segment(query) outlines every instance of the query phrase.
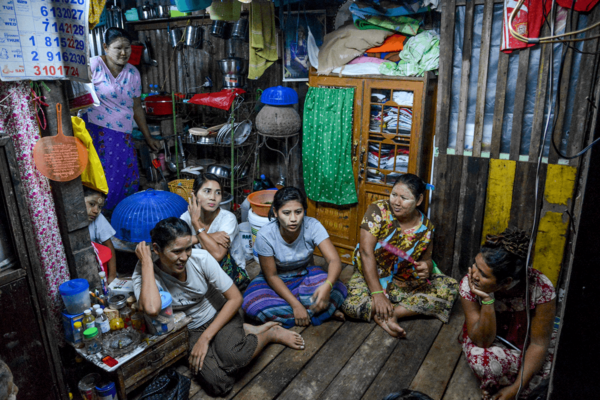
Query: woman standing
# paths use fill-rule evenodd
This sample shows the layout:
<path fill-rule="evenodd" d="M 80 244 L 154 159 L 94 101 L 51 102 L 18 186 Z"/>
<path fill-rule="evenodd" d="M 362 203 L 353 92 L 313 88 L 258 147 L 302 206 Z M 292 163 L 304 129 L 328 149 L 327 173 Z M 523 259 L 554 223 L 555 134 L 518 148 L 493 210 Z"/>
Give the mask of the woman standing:
<path fill-rule="evenodd" d="M 235 381 L 235 373 L 257 356 L 268 343 L 279 343 L 297 350 L 304 350 L 304 341 L 300 335 L 282 328 L 276 323 L 254 326 L 244 323 L 239 311 L 243 297 L 232 281 L 220 268 L 212 256 L 204 250 L 192 249 L 192 236 L 188 225 L 175 216 L 159 222 L 151 232 L 152 249 L 143 241 L 137 246 L 136 253 L 140 261 L 136 267 L 133 277 L 135 295 L 142 311 L 151 316 L 157 316 L 161 310 L 161 291 L 169 292 L 173 300 L 173 310 L 183 311 L 193 319 L 187 327 L 189 331 L 190 370 L 200 381 L 204 390 L 213 396 L 222 396 L 231 390 Z M 153 262 L 152 251 L 158 258 Z"/>
<path fill-rule="evenodd" d="M 237 220 L 234 214 L 220 208 L 222 197 L 222 188 L 218 177 L 212 174 L 201 174 L 195 180 L 193 186 L 192 197 L 189 201 L 188 211 L 179 217 L 188 224 L 193 234 L 192 241 L 196 248 L 207 250 L 219 263 L 221 267 L 234 282 L 241 292 L 247 287 L 250 280 L 245 269 L 245 258 L 241 236 Z"/>
<path fill-rule="evenodd" d="M 141 103 L 141 82 L 140 75 L 136 68 L 128 63 L 131 52 L 131 37 L 124 29 L 111 28 L 106 31 L 103 47 L 106 55 L 91 58 L 90 63 L 93 83 L 101 105 L 89 108 L 84 118 L 86 125 L 103 166 L 109 188 L 105 209 L 111 211 L 123 198 L 136 192 L 139 185 L 139 175 L 136 152 L 133 143 L 132 134 L 134 120 L 143 134 L 150 149 L 154 151 L 159 150 L 159 142 L 151 137 Z"/>
<path fill-rule="evenodd" d="M 254 249 L 258 254 L 262 272 L 251 282 L 245 293 L 243 308 L 248 316 L 262 322 L 277 321 L 287 328 L 294 326 L 318 325 L 333 316 L 343 320 L 343 315 L 338 309 L 347 295 L 346 287 L 338 280 L 341 270 L 341 261 L 324 227 L 318 220 L 304 215 L 308 204 L 305 197 L 296 187 L 285 187 L 276 192 L 269 214 L 270 222 L 263 226 L 257 234 Z M 314 265 L 313 253 L 317 246 L 328 263 L 328 273 Z"/>
<path fill-rule="evenodd" d="M 389 200 L 380 200 L 369 205 L 362 222 L 360 241 L 354 253 L 355 272 L 348 284 L 349 294 L 342 307 L 343 312 L 353 318 L 369 321 L 374 318 L 375 322 L 394 337 L 404 337 L 406 332 L 397 324 L 399 319 L 420 314 L 435 316 L 446 324 L 457 294 L 457 281 L 442 274 L 433 273 L 432 244 L 434 226 L 417 207 L 423 202 L 426 185 L 420 178 L 412 174 L 404 174 L 399 177 L 393 186 Z"/>
<path fill-rule="evenodd" d="M 532 268 L 526 268 L 525 261 L 530 240 L 524 231 L 507 230 L 496 236 L 488 235 L 485 243 L 468 273 L 460 283 L 461 301 L 466 319 L 462 337 L 463 351 L 472 370 L 480 381 L 484 400 L 511 400 L 516 398 L 522 378 L 522 391 L 519 398 L 525 398 L 549 376 L 553 355 L 552 339 L 556 305 L 556 294 L 551 281 L 540 272 Z M 531 337 L 525 349 L 528 311 L 531 315 Z M 530 302 L 526 305 L 526 274 L 528 275 Z M 521 354 L 526 349 L 524 367 L 521 372 Z"/>

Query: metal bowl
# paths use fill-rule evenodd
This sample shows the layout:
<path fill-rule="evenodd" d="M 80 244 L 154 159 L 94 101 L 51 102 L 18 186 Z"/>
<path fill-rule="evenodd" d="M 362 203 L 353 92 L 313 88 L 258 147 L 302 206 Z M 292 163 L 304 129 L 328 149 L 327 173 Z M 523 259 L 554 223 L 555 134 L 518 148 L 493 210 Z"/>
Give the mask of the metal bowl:
<path fill-rule="evenodd" d="M 222 178 L 227 179 L 230 177 L 231 173 L 231 167 L 230 165 L 222 164 L 213 164 L 207 168 L 206 172 L 217 176 Z"/>
<path fill-rule="evenodd" d="M 199 137 L 197 141 L 196 140 L 196 144 L 200 144 L 209 145 L 215 144 L 215 138 L 213 137 L 206 136 L 202 137 Z"/>

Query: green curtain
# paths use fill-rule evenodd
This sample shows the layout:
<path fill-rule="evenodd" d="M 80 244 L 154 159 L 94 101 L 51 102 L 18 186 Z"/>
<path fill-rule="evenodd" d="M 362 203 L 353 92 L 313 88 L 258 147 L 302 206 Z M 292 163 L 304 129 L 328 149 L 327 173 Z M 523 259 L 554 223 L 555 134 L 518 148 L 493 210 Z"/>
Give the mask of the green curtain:
<path fill-rule="evenodd" d="M 343 205 L 357 203 L 358 201 L 354 179 L 351 156 L 354 88 L 345 88 L 335 89 L 310 87 L 306 97 L 303 116 L 303 174 L 306 191 L 309 198 L 315 201 Z"/>

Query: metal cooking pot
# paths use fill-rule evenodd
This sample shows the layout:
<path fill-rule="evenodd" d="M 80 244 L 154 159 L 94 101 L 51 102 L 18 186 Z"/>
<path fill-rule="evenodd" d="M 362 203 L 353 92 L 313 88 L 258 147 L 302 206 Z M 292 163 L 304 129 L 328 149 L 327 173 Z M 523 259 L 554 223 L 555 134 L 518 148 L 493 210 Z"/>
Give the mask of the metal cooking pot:
<path fill-rule="evenodd" d="M 231 32 L 231 37 L 243 40 L 247 42 L 249 38 L 248 19 L 242 18 L 244 19 L 240 19 L 233 24 L 232 33 Z"/>
<path fill-rule="evenodd" d="M 182 33 L 181 29 L 177 28 L 171 28 L 169 32 L 169 36 L 171 47 L 175 48 L 182 37 Z"/>
<path fill-rule="evenodd" d="M 215 164 L 210 166 L 206 169 L 207 173 L 213 174 L 221 178 L 227 179 L 230 177 L 231 173 L 231 167 L 230 165 L 222 164 Z"/>
<path fill-rule="evenodd" d="M 226 58 L 219 61 L 219 67 L 224 75 L 241 74 L 245 73 L 245 60 L 240 58 L 235 58 Z"/>
<path fill-rule="evenodd" d="M 212 25 L 211 28 L 210 34 L 215 37 L 222 38 L 226 38 L 227 32 L 227 25 L 228 25 L 226 21 L 219 20 L 215 20 Z"/>
<path fill-rule="evenodd" d="M 203 33 L 204 33 L 203 29 L 199 26 L 188 26 L 185 33 L 185 43 L 184 41 L 185 46 L 192 47 L 198 49 L 202 49 Z"/>
<path fill-rule="evenodd" d="M 160 18 L 165 19 L 170 18 L 170 7 L 165 5 L 157 5 L 156 8 L 157 17 Z"/>

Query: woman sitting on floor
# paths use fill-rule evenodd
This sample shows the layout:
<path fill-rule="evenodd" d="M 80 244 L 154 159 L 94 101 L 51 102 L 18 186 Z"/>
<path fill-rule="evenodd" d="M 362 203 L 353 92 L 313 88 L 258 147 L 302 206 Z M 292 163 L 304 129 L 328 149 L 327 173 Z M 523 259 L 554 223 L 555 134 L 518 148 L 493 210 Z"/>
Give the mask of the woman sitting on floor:
<path fill-rule="evenodd" d="M 432 255 L 434 226 L 417 207 L 423 202 L 426 185 L 420 178 L 412 174 L 404 174 L 398 178 L 393 187 L 389 200 L 380 200 L 369 205 L 362 221 L 360 241 L 354 253 L 355 272 L 348 284 L 348 296 L 342 307 L 345 314 L 353 318 L 368 321 L 372 318 L 393 337 L 404 337 L 406 332 L 397 324 L 399 319 L 420 314 L 431 315 L 447 323 L 457 292 L 457 281 L 440 273 L 432 273 L 433 267 Z"/>
<path fill-rule="evenodd" d="M 499 399 L 506 400 L 515 399 L 522 379 L 524 387 L 519 398 L 524 398 L 545 379 L 549 376 L 553 353 L 551 346 L 556 304 L 554 287 L 548 278 L 540 272 L 532 268 L 526 268 L 525 261 L 529 244 L 529 239 L 525 232 L 517 230 L 507 230 L 498 236 L 488 235 L 485 243 L 468 273 L 460 282 L 460 296 L 466 319 L 462 337 L 463 351 L 470 366 L 480 381 L 484 399 Z M 523 350 L 527 329 L 527 311 L 531 312 L 531 335 L 525 358 L 525 365 L 521 376 L 521 354 Z M 530 299 L 529 310 L 526 310 L 526 274 L 528 275 Z M 507 345 L 504 340 L 510 342 L 512 346 Z"/>
<path fill-rule="evenodd" d="M 193 186 L 192 197 L 189 201 L 188 211 L 179 217 L 188 224 L 193 234 L 192 240 L 195 248 L 207 250 L 219 263 L 221 267 L 234 282 L 240 291 L 244 290 L 250 281 L 249 277 L 245 269 L 245 258 L 241 236 L 237 220 L 234 214 L 220 208 L 222 197 L 222 187 L 218 177 L 212 174 L 200 174 L 195 180 Z"/>
<path fill-rule="evenodd" d="M 262 322 L 275 321 L 281 322 L 284 327 L 315 325 L 319 325 L 333 316 L 343 319 L 343 314 L 337 310 L 344 300 L 347 294 L 345 286 L 337 281 L 341 271 L 341 261 L 325 229 L 318 220 L 304 215 L 308 204 L 305 197 L 296 187 L 286 187 L 279 190 L 275 195 L 269 214 L 270 221 L 260 229 L 255 240 L 254 249 L 258 255 L 262 272 L 250 284 L 245 293 L 243 308 L 247 315 Z M 314 265 L 313 253 L 317 246 L 328 263 L 328 273 Z"/>
<path fill-rule="evenodd" d="M 190 355 L 189 362 L 192 373 L 196 375 L 207 392 L 215 396 L 221 396 L 230 391 L 235 381 L 233 374 L 261 352 L 265 345 L 272 342 L 283 344 L 294 349 L 304 349 L 304 341 L 300 335 L 282 328 L 275 322 L 256 327 L 245 323 L 238 312 L 243 300 L 241 293 L 211 255 L 206 250 L 192 249 L 192 236 L 188 225 L 179 218 L 171 217 L 159 222 L 151 232 L 152 249 L 158 258 L 154 262 L 149 245 L 142 241 L 135 250 L 139 260 L 133 275 L 134 291 L 142 311 L 151 316 L 157 316 L 161 309 L 160 290 L 171 293 L 174 311 L 183 311 L 193 319 L 188 326 Z"/>

